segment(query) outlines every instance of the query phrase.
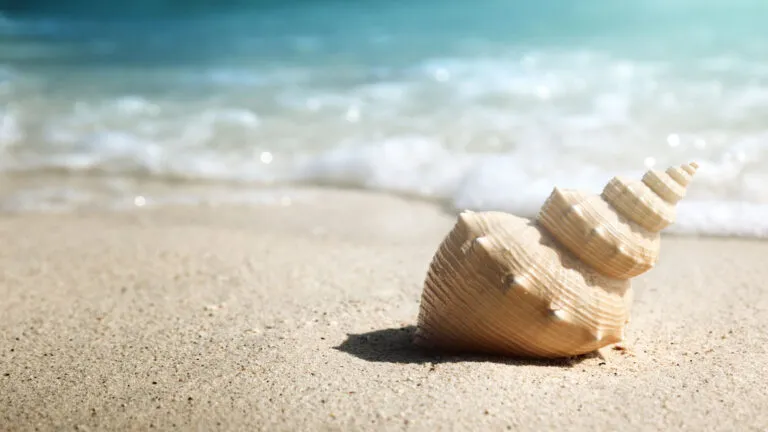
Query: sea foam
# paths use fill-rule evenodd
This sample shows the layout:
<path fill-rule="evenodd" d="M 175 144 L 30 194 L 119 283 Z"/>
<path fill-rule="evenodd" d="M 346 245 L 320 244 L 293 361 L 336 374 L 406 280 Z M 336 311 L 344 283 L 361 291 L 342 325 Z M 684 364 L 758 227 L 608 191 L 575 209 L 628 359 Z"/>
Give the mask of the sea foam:
<path fill-rule="evenodd" d="M 666 30 L 650 25 L 643 47 L 613 28 L 556 27 L 562 34 L 521 26 L 511 35 L 508 21 L 487 28 L 509 2 L 492 2 L 482 6 L 412 10 L 394 4 L 378 15 L 345 8 L 346 20 L 320 6 L 286 12 L 280 9 L 200 20 L 123 23 L 88 23 L 0 18 L 0 172 L 29 178 L 68 173 L 108 184 L 122 179 L 193 184 L 235 183 L 261 191 L 263 186 L 330 185 L 385 191 L 442 202 L 456 209 L 503 210 L 532 218 L 554 186 L 599 192 L 614 174 L 640 178 L 644 170 L 695 161 L 702 165 L 670 231 L 679 233 L 768 237 L 768 89 L 768 62 L 758 55 L 768 44 L 767 35 L 754 31 L 744 43 L 701 44 L 678 24 Z M 164 202 L 199 202 L 188 197 L 154 197 L 130 188 L 104 186 L 98 193 L 57 185 L 40 186 L 0 196 L 2 209 L 59 208 L 106 203 L 158 205 Z M 458 27 L 435 29 L 436 14 Z M 233 191 L 231 201 L 248 201 L 255 195 Z M 296 13 L 310 26 L 293 28 Z"/>

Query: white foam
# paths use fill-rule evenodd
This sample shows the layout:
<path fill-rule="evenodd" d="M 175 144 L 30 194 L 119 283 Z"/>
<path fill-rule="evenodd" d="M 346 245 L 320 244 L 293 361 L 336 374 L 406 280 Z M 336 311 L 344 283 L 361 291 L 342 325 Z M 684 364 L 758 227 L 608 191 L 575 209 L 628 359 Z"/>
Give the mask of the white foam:
<path fill-rule="evenodd" d="M 472 163 L 474 157 L 457 155 L 447 151 L 439 142 L 418 136 L 406 136 L 363 145 L 356 143 L 351 143 L 313 157 L 308 157 L 298 168 L 299 177 L 305 181 L 336 184 L 346 184 L 375 189 L 393 191 L 429 197 L 447 198 L 458 188 L 464 173 Z"/>
<path fill-rule="evenodd" d="M 679 203 L 678 214 L 675 224 L 670 227 L 667 231 L 685 234 L 692 234 L 722 236 L 738 236 L 760 238 L 768 238 L 768 203 L 756 203 L 733 201 L 691 201 Z"/>
<path fill-rule="evenodd" d="M 567 175 L 533 176 L 528 170 L 516 168 L 522 165 L 513 158 L 494 158 L 472 169 L 453 199 L 453 204 L 458 209 L 487 210 L 500 210 L 526 217 L 535 217 L 541 206 L 555 186 L 584 190 L 599 194 L 607 181 L 614 175 L 640 179 L 643 171 L 604 172 L 584 170 Z M 738 178 L 732 178 L 724 184 L 719 174 L 725 171 L 705 161 L 689 187 L 687 197 L 678 204 L 676 222 L 664 231 L 682 234 L 768 238 L 768 200 L 765 194 L 765 187 L 768 183 L 763 182 L 758 195 L 749 195 L 749 191 L 742 194 L 736 193 L 729 197 L 727 191 L 738 189 Z M 712 185 L 718 185 L 721 192 L 714 190 Z M 758 180 L 764 180 L 766 176 L 761 176 Z"/>
<path fill-rule="evenodd" d="M 24 133 L 20 125 L 16 114 L 12 110 L 0 108 L 0 154 L 6 148 L 20 142 L 24 138 Z"/>
<path fill-rule="evenodd" d="M 164 71 L 168 93 L 124 93 L 125 82 L 115 89 L 95 79 L 50 96 L 45 80 L 16 73 L 4 83 L 12 90 L 0 94 L 0 171 L 33 172 L 51 169 L 156 178 L 246 181 L 255 185 L 289 183 L 347 185 L 443 200 L 458 209 L 503 210 L 532 218 L 554 186 L 599 191 L 613 175 L 640 177 L 646 167 L 660 168 L 694 160 L 702 165 L 670 231 L 682 233 L 768 237 L 768 136 L 764 124 L 768 102 L 762 81 L 765 65 L 760 60 L 740 61 L 720 58 L 688 64 L 693 71 L 676 71 L 669 65 L 593 53 L 542 50 L 476 58 L 434 58 L 386 73 L 374 73 L 369 69 L 343 70 L 346 78 L 334 82 L 332 67 L 243 67 Z M 82 202 L 82 194 L 41 194 L 3 202 L 7 205 L 52 200 Z M 149 205 L 160 201 L 148 195 L 141 200 Z M 110 199 L 109 193 L 92 199 Z"/>
<path fill-rule="evenodd" d="M 99 156 L 86 152 L 48 160 L 48 165 L 77 171 L 94 167 L 111 172 L 122 172 L 139 169 L 151 169 L 154 175 L 167 175 L 198 179 L 249 180 L 257 183 L 292 182 L 354 186 L 445 200 L 458 210 L 500 210 L 526 217 L 535 217 L 540 207 L 555 186 L 600 193 L 606 182 L 615 174 L 640 179 L 644 169 L 617 170 L 586 163 L 580 165 L 544 151 L 532 152 L 520 151 L 501 154 L 464 154 L 448 151 L 439 142 L 417 136 L 405 136 L 368 144 L 352 143 L 324 152 L 293 157 L 278 153 L 266 164 L 261 160 L 243 160 L 214 153 L 168 159 L 163 149 L 147 150 L 141 157 L 133 150 L 127 158 L 124 153 L 134 145 L 127 136 L 114 135 L 98 139 Z M 729 164 L 700 161 L 700 167 L 686 197 L 678 206 L 677 220 L 667 231 L 681 234 L 758 237 L 768 239 L 768 202 L 765 173 L 736 171 Z M 83 193 L 51 189 L 0 200 L 3 208 L 59 209 L 74 206 L 81 202 L 92 204 L 94 198 Z M 145 202 L 192 203 L 201 201 L 187 197 L 165 197 L 160 200 L 147 195 Z M 250 195 L 239 192 L 231 197 L 217 196 L 218 201 L 250 201 Z M 125 198 L 121 195 L 114 205 L 122 206 Z M 748 189 L 737 193 L 741 185 L 749 185 Z"/>

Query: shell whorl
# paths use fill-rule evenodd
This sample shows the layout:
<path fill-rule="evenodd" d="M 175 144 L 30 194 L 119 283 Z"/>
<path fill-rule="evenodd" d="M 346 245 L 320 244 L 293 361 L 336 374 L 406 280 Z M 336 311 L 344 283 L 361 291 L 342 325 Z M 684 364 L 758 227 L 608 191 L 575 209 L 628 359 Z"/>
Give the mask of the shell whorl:
<path fill-rule="evenodd" d="M 508 354 L 533 357 L 555 357 L 590 351 L 621 340 L 630 298 L 628 281 L 609 278 L 581 264 L 575 256 L 560 251 L 552 238 L 540 227 L 526 219 L 500 212 L 464 212 L 459 217 L 455 226 L 437 250 L 426 279 L 421 304 L 415 342 L 422 346 Z M 586 290 L 574 290 L 578 285 Z M 545 263 L 559 263 L 550 267 Z"/>
<path fill-rule="evenodd" d="M 640 181 L 614 177 L 599 195 L 555 187 L 534 221 L 502 212 L 463 212 L 437 250 L 429 267 L 422 294 L 414 342 L 424 347 L 461 351 L 470 351 L 529 357 L 559 357 L 583 354 L 623 340 L 625 327 L 628 322 L 633 295 L 630 278 L 649 270 L 658 258 L 660 246 L 659 232 L 675 220 L 675 204 L 685 195 L 685 190 L 698 166 L 693 163 L 661 171 L 648 171 Z"/>
<path fill-rule="evenodd" d="M 590 195 L 577 191 L 555 188 L 542 207 L 537 221 L 572 253 L 604 275 L 620 279 L 627 279 L 645 273 L 656 263 L 659 253 L 659 232 L 675 221 L 675 204 L 684 197 L 686 189 L 698 167 L 695 162 L 677 167 L 672 167 L 664 171 L 648 170 L 640 181 L 616 177 L 612 178 L 599 196 Z"/>

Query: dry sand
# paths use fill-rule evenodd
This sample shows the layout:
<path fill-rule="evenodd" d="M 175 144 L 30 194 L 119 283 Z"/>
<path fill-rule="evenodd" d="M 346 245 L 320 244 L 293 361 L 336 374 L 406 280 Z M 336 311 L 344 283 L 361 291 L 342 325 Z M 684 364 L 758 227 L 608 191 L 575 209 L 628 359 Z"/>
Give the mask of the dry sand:
<path fill-rule="evenodd" d="M 659 266 L 635 280 L 637 295 L 625 352 L 606 348 L 599 355 L 553 362 L 520 361 L 478 356 L 445 356 L 420 352 L 410 345 L 424 274 L 435 248 L 455 219 L 432 205 L 387 196 L 346 191 L 304 190 L 290 206 L 144 209 L 120 213 L 5 215 L 0 221 L 0 430 L 380 430 L 768 430 L 768 242 L 664 237 Z"/>

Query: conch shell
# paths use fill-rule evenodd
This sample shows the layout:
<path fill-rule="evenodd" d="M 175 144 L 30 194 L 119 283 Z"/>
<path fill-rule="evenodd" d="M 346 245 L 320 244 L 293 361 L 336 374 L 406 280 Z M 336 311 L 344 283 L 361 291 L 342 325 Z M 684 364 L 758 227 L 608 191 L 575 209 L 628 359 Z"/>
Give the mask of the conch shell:
<path fill-rule="evenodd" d="M 457 351 L 470 351 L 513 356 L 550 358 L 580 355 L 623 340 L 625 327 L 629 320 L 632 295 L 630 279 L 651 269 L 659 258 L 660 231 L 674 222 L 676 203 L 682 199 L 698 165 L 691 163 L 663 171 L 649 170 L 640 181 L 613 177 L 599 196 L 578 191 L 555 188 L 543 205 L 535 221 L 500 212 L 462 212 L 453 228 L 440 245 L 430 265 L 424 286 L 414 342 L 420 346 Z"/>

